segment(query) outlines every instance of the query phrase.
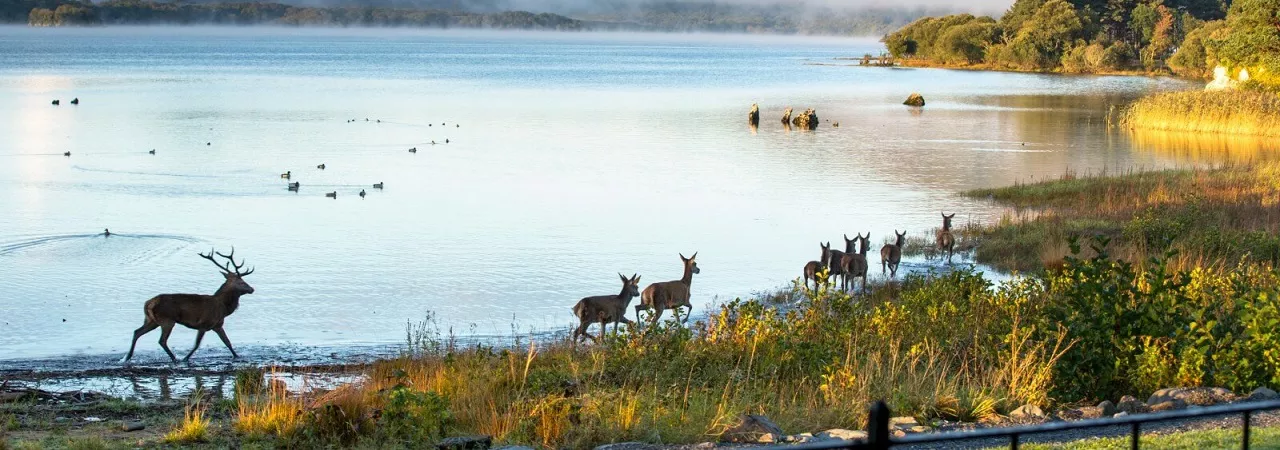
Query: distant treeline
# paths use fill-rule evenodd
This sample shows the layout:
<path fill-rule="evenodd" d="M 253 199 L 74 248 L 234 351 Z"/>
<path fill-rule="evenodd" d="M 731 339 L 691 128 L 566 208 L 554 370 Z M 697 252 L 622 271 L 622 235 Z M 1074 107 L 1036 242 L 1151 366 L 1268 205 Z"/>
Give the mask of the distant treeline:
<path fill-rule="evenodd" d="M 820 6 L 797 6 L 802 4 L 736 4 L 688 0 L 654 1 L 626 4 L 607 1 L 579 5 L 559 13 L 493 10 L 510 4 L 502 1 L 426 0 L 285 0 L 281 2 L 167 2 L 144 0 L 110 0 L 98 3 L 76 0 L 0 0 L 0 22 L 48 26 L 109 24 L 272 24 L 295 25 L 449 27 L 560 30 L 694 31 L 832 35 L 882 35 L 927 14 L 945 12 L 920 8 L 836 9 Z"/>
<path fill-rule="evenodd" d="M 352 26 L 394 26 L 561 30 L 583 30 L 588 28 L 584 22 L 553 14 L 516 11 L 493 13 L 477 13 L 361 7 L 341 7 L 333 8 L 299 7 L 276 3 L 212 3 L 200 4 L 155 2 L 142 0 L 113 0 L 97 3 L 57 0 L 4 0 L 3 19 L 9 22 L 25 22 L 33 26 L 92 25 L 105 24 L 212 24 L 245 25 L 266 24 Z"/>
<path fill-rule="evenodd" d="M 1000 69 L 1054 71 L 1080 73 L 1128 71 L 1171 72 L 1190 77 L 1210 77 L 1216 64 L 1223 63 L 1237 67 L 1256 66 L 1265 61 L 1280 68 L 1280 32 L 1276 30 L 1277 4 L 1275 0 L 1177 0 L 1017 0 L 1000 19 L 965 14 L 922 18 L 883 38 L 894 57 L 913 58 L 940 65 L 983 66 Z"/>

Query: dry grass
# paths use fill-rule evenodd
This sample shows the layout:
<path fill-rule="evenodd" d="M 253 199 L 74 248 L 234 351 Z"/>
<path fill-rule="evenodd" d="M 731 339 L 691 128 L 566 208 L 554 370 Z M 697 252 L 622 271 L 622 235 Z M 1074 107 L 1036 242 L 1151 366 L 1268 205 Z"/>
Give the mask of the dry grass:
<path fill-rule="evenodd" d="M 1007 270 L 1035 270 L 1059 262 L 1070 252 L 1067 241 L 1073 236 L 1085 238 L 1100 235 L 1111 238 L 1111 254 L 1137 262 L 1175 250 L 1174 267 L 1219 266 L 1244 260 L 1273 263 L 1280 254 L 1280 193 L 1280 162 L 1260 162 L 1203 169 L 1135 172 L 1114 176 L 1101 175 L 1081 177 L 1067 173 L 1060 180 L 967 192 L 968 196 L 988 199 L 1014 207 L 1013 211 L 999 222 L 986 228 L 976 252 L 976 260 Z M 1084 257 L 1092 255 L 1085 248 Z"/>
<path fill-rule="evenodd" d="M 169 443 L 189 443 L 202 442 L 208 439 L 210 422 L 205 416 L 205 408 L 198 400 L 188 404 L 185 409 L 183 419 L 176 428 L 165 435 L 164 440 Z"/>
<path fill-rule="evenodd" d="M 1280 137 L 1280 97 L 1273 93 L 1241 90 L 1223 90 L 1219 91 L 1187 91 L 1160 93 L 1144 97 L 1130 105 L 1121 115 L 1120 122 L 1124 127 L 1172 131 L 1187 131 L 1241 135 Z"/>
<path fill-rule="evenodd" d="M 256 395 L 239 395 L 237 399 L 237 412 L 234 427 L 236 431 L 251 437 L 278 436 L 276 437 L 291 438 L 303 427 L 305 405 L 301 398 L 290 396 L 280 383 L 265 388 L 266 392 Z"/>

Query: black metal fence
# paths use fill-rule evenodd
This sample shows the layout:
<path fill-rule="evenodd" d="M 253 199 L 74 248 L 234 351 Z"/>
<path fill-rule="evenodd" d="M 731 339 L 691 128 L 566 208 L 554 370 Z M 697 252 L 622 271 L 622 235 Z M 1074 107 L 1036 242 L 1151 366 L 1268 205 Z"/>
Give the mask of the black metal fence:
<path fill-rule="evenodd" d="M 1222 417 L 1238 415 L 1242 417 L 1242 429 L 1241 449 L 1250 449 L 1250 424 L 1253 413 L 1263 411 L 1280 410 L 1280 400 L 1271 400 L 1220 405 L 1156 413 L 1127 415 L 1122 417 L 1085 420 L 1070 422 L 1055 422 L 1036 425 L 994 428 L 970 431 L 915 434 L 897 438 L 892 437 L 890 427 L 891 412 L 883 402 L 878 402 L 871 408 L 867 432 L 868 440 L 828 440 L 781 447 L 790 450 L 881 450 L 905 445 L 959 443 L 963 441 L 985 440 L 989 441 L 1006 440 L 1011 449 L 1017 450 L 1024 436 L 1046 434 L 1074 430 L 1125 427 L 1129 428 L 1131 449 L 1140 449 L 1140 436 L 1143 424 L 1189 419 Z"/>

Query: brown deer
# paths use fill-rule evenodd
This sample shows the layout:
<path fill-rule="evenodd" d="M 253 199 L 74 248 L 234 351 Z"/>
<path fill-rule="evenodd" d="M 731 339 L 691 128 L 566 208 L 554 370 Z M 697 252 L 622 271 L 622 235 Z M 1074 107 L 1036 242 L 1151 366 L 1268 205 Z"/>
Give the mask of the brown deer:
<path fill-rule="evenodd" d="M 181 324 L 189 328 L 197 330 L 195 345 L 182 361 L 187 361 L 199 347 L 205 333 L 211 330 L 215 332 L 231 352 L 233 359 L 238 357 L 223 329 L 223 325 L 225 318 L 235 312 L 239 305 L 240 296 L 254 293 L 254 289 L 242 279 L 254 272 L 254 268 L 241 272 L 244 262 L 236 264 L 234 258 L 234 248 L 229 256 L 212 251 L 208 255 L 201 253 L 201 257 L 214 263 L 223 274 L 225 281 L 213 295 L 191 294 L 163 294 L 153 297 L 144 304 L 145 323 L 135 331 L 130 350 L 123 362 L 127 362 L 132 358 L 138 338 L 157 328 L 161 328 L 160 345 L 176 364 L 177 359 L 167 345 L 167 341 L 175 324 Z M 226 263 L 220 264 L 213 258 L 214 254 L 226 259 Z"/>
<path fill-rule="evenodd" d="M 943 220 L 943 226 L 941 230 L 937 231 L 936 236 L 936 244 L 939 251 L 945 251 L 947 255 L 947 261 L 949 265 L 952 261 L 952 257 L 955 244 L 955 238 L 951 231 L 951 221 L 955 214 L 950 215 L 940 212 Z"/>
<path fill-rule="evenodd" d="M 900 264 L 902 253 L 902 248 L 905 243 L 906 232 L 899 233 L 895 230 L 896 239 L 894 243 L 884 245 L 881 250 L 882 268 L 882 273 L 884 273 L 887 267 L 890 272 L 890 278 L 896 277 L 896 272 Z"/>
<path fill-rule="evenodd" d="M 829 281 L 833 282 L 838 278 L 845 276 L 846 272 L 843 263 L 847 255 L 852 254 L 856 248 L 847 239 L 847 235 L 845 235 L 846 241 L 845 251 L 833 250 L 829 250 L 830 254 L 828 262 L 828 271 Z M 843 286 L 844 281 L 842 278 L 841 282 Z"/>
<path fill-rule="evenodd" d="M 829 243 L 820 243 L 821 253 L 819 261 L 810 261 L 804 266 L 803 279 L 806 289 L 809 289 L 809 280 L 813 280 L 815 291 L 819 286 L 819 281 L 817 276 L 822 270 L 827 269 L 830 264 L 830 260 L 831 256 Z"/>
<path fill-rule="evenodd" d="M 691 311 L 690 294 L 690 288 L 693 275 L 701 272 L 696 263 L 697 252 L 688 258 L 680 254 L 684 269 L 682 278 L 678 280 L 653 283 L 646 287 L 641 294 L 641 303 L 635 307 L 637 320 L 641 310 L 656 310 L 651 319 L 655 325 L 665 309 L 672 309 L 679 322 L 679 307 L 688 307 Z M 685 320 L 689 319 L 687 314 Z"/>
<path fill-rule="evenodd" d="M 641 276 L 634 274 L 629 278 L 619 272 L 623 286 L 620 294 L 609 296 L 596 296 L 583 298 L 573 307 L 573 312 L 581 322 L 573 334 L 573 339 L 575 343 L 581 338 L 589 337 L 587 330 L 592 323 L 599 323 L 601 328 L 597 342 L 603 340 L 607 324 L 611 322 L 615 325 L 615 334 L 620 323 L 632 323 L 625 316 L 628 307 L 633 298 L 640 296 L 638 285 Z"/>
<path fill-rule="evenodd" d="M 865 237 L 860 234 L 856 234 L 854 240 L 848 240 L 846 235 L 845 237 L 846 243 L 852 251 L 852 246 L 861 240 L 860 250 L 856 252 L 851 252 L 847 254 L 841 264 L 844 268 L 845 276 L 844 281 L 847 283 L 841 286 L 847 292 L 853 284 L 853 278 L 862 278 L 862 290 L 866 292 L 867 277 L 869 264 L 866 256 L 870 246 L 869 242 L 870 232 Z"/>

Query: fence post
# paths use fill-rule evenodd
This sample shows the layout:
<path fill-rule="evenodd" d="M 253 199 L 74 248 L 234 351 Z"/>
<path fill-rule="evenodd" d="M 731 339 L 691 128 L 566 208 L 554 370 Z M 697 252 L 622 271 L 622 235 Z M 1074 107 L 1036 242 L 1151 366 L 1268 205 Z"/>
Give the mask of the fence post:
<path fill-rule="evenodd" d="M 1246 410 L 1243 414 L 1242 441 L 1242 450 L 1250 450 L 1250 431 L 1251 411 Z"/>
<path fill-rule="evenodd" d="M 869 448 L 876 450 L 885 450 L 890 448 L 890 443 L 889 425 L 891 413 L 884 401 L 877 401 L 870 410 L 867 427 Z"/>

